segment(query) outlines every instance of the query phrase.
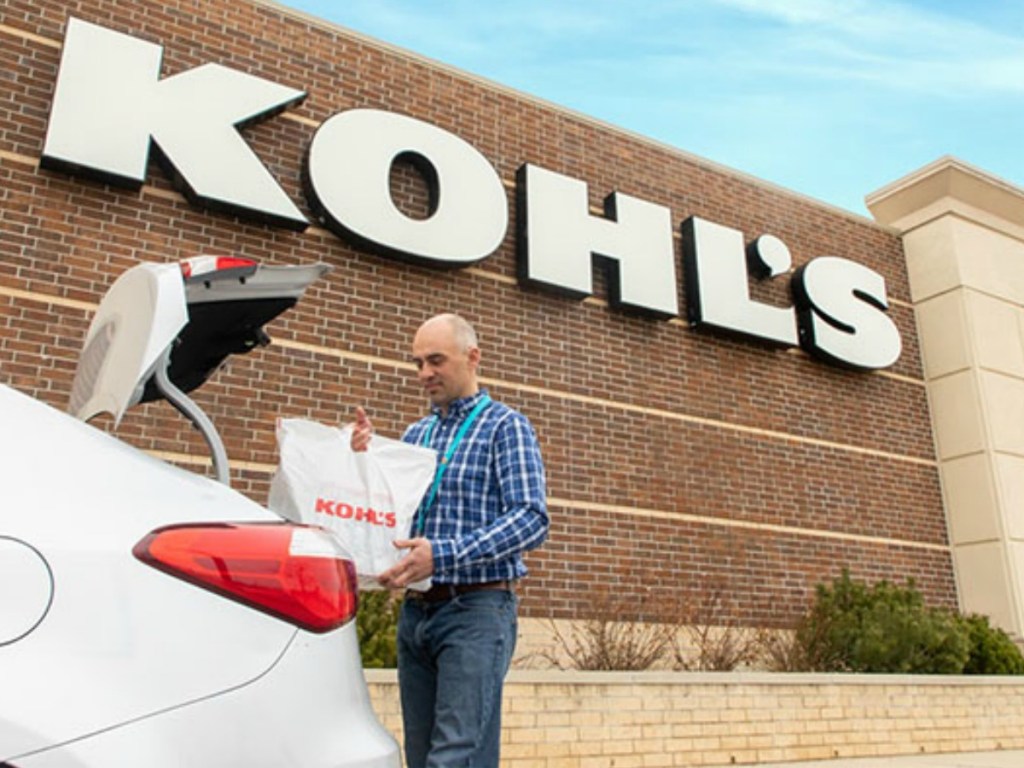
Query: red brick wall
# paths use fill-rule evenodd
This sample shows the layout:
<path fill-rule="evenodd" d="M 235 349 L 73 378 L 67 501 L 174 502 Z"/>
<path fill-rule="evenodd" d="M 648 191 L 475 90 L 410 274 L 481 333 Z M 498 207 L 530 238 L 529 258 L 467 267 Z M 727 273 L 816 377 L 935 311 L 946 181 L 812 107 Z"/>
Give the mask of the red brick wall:
<path fill-rule="evenodd" d="M 170 261 L 204 252 L 234 253 L 273 263 L 327 262 L 334 268 L 293 311 L 268 329 L 278 344 L 237 359 L 195 395 L 224 433 L 240 490 L 262 501 L 276 456 L 272 423 L 280 415 L 344 422 L 356 404 L 366 403 L 382 433 L 394 434 L 423 410 L 406 361 L 411 334 L 424 317 L 455 309 L 476 323 L 484 349 L 483 375 L 493 394 L 527 413 L 538 432 L 547 461 L 553 525 L 549 543 L 527 559 L 532 572 L 523 589 L 526 616 L 586 617 L 599 585 L 612 584 L 651 618 L 660 597 L 686 600 L 708 588 L 724 589 L 735 617 L 749 623 L 780 623 L 800 610 L 815 582 L 832 577 L 844 567 L 867 579 L 913 577 L 932 602 L 954 605 L 955 589 L 903 254 L 898 237 L 881 228 L 640 139 L 277 9 L 237 2 L 0 1 L 0 381 L 64 407 L 77 354 L 94 305 L 118 273 L 140 260 Z M 68 14 L 164 45 L 165 75 L 212 61 L 310 92 L 303 105 L 244 133 L 291 199 L 312 219 L 301 189 L 301 162 L 317 124 L 342 109 L 368 107 L 403 112 L 453 132 L 481 150 L 505 181 L 513 222 L 515 170 L 526 161 L 588 182 L 594 206 L 614 190 L 671 208 L 679 257 L 678 223 L 693 214 L 742 231 L 747 239 L 770 232 L 788 244 L 797 265 L 819 255 L 840 255 L 883 274 L 905 348 L 890 373 L 856 374 L 828 367 L 803 355 L 697 334 L 680 321 L 660 322 L 612 312 L 600 301 L 576 302 L 515 284 L 514 225 L 497 253 L 471 270 L 436 271 L 368 255 L 317 226 L 299 234 L 192 209 L 154 165 L 140 193 L 37 168 Z M 202 470 L 206 450 L 198 436 L 164 403 L 129 411 L 118 433 L 126 439 Z M 414 172 L 398 169 L 394 186 L 405 210 L 423 215 L 425 191 Z M 786 300 L 784 286 L 772 285 L 755 294 Z"/>

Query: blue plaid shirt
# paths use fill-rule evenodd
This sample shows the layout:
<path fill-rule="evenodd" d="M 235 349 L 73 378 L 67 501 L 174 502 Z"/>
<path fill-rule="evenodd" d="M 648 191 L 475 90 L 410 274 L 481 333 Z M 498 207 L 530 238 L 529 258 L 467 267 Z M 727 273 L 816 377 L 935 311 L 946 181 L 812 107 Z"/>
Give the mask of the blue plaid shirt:
<path fill-rule="evenodd" d="M 549 528 L 544 470 L 534 430 L 525 416 L 503 404 L 493 401 L 481 411 L 457 447 L 430 508 L 424 511 L 424 535 L 432 544 L 435 583 L 468 584 L 522 578 L 527 572 L 521 554 L 542 544 Z M 431 424 L 435 422 L 429 444 L 442 458 L 462 423 L 486 392 L 482 390 L 476 395 L 451 402 L 447 416 L 442 417 L 439 409 L 407 428 L 402 440 L 421 446 Z"/>

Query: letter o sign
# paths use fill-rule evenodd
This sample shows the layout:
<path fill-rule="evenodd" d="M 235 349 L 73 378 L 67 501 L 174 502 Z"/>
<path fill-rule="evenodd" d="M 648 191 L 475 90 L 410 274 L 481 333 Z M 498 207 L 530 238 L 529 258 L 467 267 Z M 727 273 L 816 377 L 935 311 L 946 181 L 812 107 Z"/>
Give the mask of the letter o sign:
<path fill-rule="evenodd" d="M 501 180 L 486 158 L 469 143 L 446 131 L 410 117 L 378 110 L 356 109 L 336 114 L 322 124 L 311 142 L 306 162 L 306 189 L 311 206 L 331 231 L 389 255 L 427 261 L 439 266 L 459 266 L 477 262 L 490 256 L 503 242 L 508 227 L 508 203 Z M 395 160 L 407 156 L 422 170 L 430 186 L 431 199 L 437 203 L 429 218 L 413 219 L 396 208 L 391 194 L 390 173 Z"/>

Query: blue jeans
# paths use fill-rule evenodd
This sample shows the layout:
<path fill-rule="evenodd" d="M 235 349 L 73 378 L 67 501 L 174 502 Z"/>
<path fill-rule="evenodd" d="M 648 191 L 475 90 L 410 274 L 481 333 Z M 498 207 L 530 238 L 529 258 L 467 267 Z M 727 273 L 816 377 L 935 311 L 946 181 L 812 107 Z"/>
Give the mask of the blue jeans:
<path fill-rule="evenodd" d="M 408 598 L 403 603 L 398 626 L 398 670 L 404 729 L 407 768 L 498 768 L 500 747 L 502 687 L 515 646 L 517 631 L 517 597 L 509 590 L 482 590 L 457 596 L 449 600 L 432 604 Z"/>

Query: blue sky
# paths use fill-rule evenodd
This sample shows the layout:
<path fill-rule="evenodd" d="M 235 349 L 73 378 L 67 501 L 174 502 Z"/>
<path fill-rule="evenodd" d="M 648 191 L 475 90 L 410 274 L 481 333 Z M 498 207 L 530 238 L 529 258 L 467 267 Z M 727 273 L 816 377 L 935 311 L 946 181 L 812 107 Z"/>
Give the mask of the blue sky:
<path fill-rule="evenodd" d="M 285 5 L 656 140 L 864 216 L 864 196 L 948 153 L 1018 186 L 1024 187 L 1024 3 L 1020 0 L 918 0 L 594 0 L 486 2 L 476 0 L 279 0 Z"/>

